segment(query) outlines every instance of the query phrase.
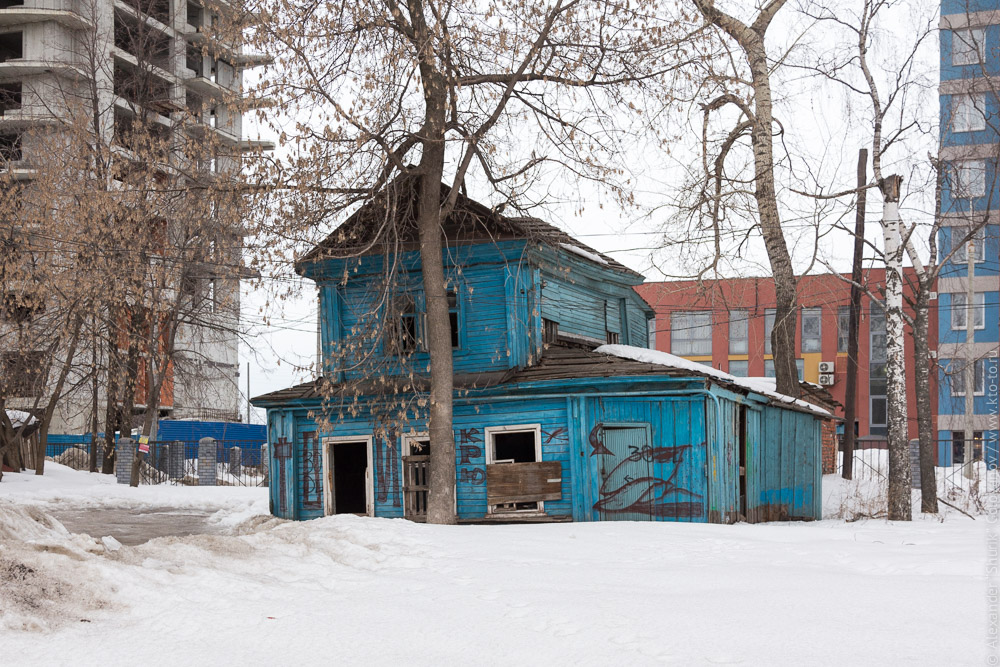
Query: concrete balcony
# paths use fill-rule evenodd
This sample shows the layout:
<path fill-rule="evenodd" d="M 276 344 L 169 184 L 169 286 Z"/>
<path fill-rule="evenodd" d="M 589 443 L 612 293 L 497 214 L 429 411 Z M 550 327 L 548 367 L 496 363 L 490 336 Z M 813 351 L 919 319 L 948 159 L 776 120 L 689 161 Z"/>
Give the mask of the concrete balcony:
<path fill-rule="evenodd" d="M 92 26 L 91 19 L 83 13 L 80 2 L 76 0 L 28 0 L 24 4 L 4 7 L 0 10 L 0 27 L 19 25 L 49 21 L 55 22 L 71 30 L 81 30 Z"/>

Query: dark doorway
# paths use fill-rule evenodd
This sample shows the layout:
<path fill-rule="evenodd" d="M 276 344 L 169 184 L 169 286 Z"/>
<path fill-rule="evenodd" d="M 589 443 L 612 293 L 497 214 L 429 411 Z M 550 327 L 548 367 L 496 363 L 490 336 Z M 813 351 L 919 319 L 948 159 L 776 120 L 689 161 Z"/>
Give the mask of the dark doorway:
<path fill-rule="evenodd" d="M 368 446 L 367 442 L 339 442 L 330 446 L 334 489 L 334 505 L 333 510 L 335 514 L 367 514 L 367 484 Z"/>

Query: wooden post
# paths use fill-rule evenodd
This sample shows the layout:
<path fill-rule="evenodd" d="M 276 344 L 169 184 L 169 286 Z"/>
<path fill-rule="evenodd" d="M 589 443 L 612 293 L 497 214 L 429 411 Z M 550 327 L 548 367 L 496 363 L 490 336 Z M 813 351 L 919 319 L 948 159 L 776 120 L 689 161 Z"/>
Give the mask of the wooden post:
<path fill-rule="evenodd" d="M 867 149 L 862 148 L 859 152 L 857 172 L 858 197 L 857 197 L 853 263 L 852 264 L 852 282 L 850 300 L 848 343 L 845 396 L 844 446 L 842 475 L 844 479 L 853 479 L 853 458 L 855 443 L 854 424 L 856 420 L 856 411 L 858 363 L 861 298 L 862 263 L 865 228 L 866 191 L 864 187 L 867 182 L 866 170 L 868 155 Z"/>

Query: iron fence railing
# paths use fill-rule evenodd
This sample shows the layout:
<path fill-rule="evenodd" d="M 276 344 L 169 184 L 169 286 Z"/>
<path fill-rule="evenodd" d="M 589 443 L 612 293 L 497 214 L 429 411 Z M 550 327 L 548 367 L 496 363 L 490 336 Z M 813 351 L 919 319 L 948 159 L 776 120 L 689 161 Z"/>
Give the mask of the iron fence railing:
<path fill-rule="evenodd" d="M 141 463 L 139 467 L 141 484 L 172 484 L 197 485 L 199 481 L 199 441 L 156 441 L 148 443 L 148 451 L 141 454 Z M 263 458 L 264 442 L 244 440 L 215 440 L 216 484 L 226 486 L 267 486 L 267 463 Z M 91 445 L 88 437 L 87 441 L 48 443 L 46 449 L 47 457 L 73 465 L 80 463 L 76 459 L 89 460 Z M 103 464 L 104 441 L 100 438 L 97 442 L 98 468 Z"/>

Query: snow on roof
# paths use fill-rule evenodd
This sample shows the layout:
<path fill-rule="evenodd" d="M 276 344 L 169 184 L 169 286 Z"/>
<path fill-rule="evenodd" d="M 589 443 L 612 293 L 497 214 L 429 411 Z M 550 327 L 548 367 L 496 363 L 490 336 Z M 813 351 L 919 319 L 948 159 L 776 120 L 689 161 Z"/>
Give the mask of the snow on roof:
<path fill-rule="evenodd" d="M 572 253 L 602 265 L 608 265 L 609 263 L 606 259 L 594 253 L 572 244 L 566 243 L 559 243 L 560 247 Z"/>
<path fill-rule="evenodd" d="M 6 414 L 12 424 L 13 428 L 19 428 L 25 425 L 30 425 L 36 423 L 37 419 L 33 416 L 30 413 L 18 410 L 6 410 Z"/>
<path fill-rule="evenodd" d="M 775 391 L 776 382 L 774 378 L 760 377 L 738 377 L 699 363 L 684 358 L 660 351 L 625 345 L 604 345 L 597 348 L 595 352 L 642 362 L 666 366 L 714 378 L 743 387 L 748 390 L 768 397 L 778 402 L 797 406 L 824 416 L 831 416 L 830 412 L 814 404 Z"/>

